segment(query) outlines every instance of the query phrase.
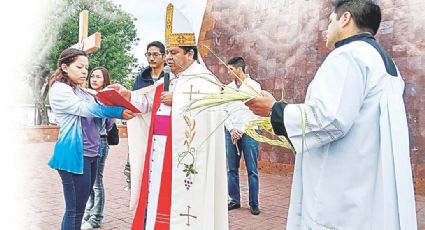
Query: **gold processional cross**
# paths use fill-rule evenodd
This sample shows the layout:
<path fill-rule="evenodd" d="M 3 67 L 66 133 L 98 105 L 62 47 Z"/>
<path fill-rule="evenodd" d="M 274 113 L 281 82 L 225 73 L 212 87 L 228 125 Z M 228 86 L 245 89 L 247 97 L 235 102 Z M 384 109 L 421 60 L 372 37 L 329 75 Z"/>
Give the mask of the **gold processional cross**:
<path fill-rule="evenodd" d="M 84 10 L 80 13 L 79 20 L 79 39 L 78 43 L 70 47 L 82 50 L 87 54 L 89 54 L 95 51 L 100 48 L 101 38 L 101 33 L 97 32 L 88 37 L 88 10 Z"/>
<path fill-rule="evenodd" d="M 194 218 L 196 219 L 197 217 L 193 215 L 190 214 L 189 211 L 190 213 L 190 208 L 192 207 L 188 206 L 187 205 L 188 211 L 187 209 L 187 214 L 180 214 L 180 216 L 187 216 L 187 224 L 185 225 L 190 226 L 190 217 Z"/>

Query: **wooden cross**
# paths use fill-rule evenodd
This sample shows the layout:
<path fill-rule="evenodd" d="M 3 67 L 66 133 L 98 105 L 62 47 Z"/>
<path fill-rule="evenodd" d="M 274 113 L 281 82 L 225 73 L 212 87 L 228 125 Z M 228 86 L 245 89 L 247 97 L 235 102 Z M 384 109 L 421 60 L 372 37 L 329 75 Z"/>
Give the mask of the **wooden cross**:
<path fill-rule="evenodd" d="M 188 209 L 187 214 L 180 214 L 180 216 L 187 216 L 187 224 L 185 225 L 190 226 L 190 217 L 194 218 L 196 219 L 197 217 L 193 215 L 190 214 L 189 211 L 190 213 L 190 208 L 192 207 L 188 206 L 187 207 Z"/>
<path fill-rule="evenodd" d="M 95 51 L 100 48 L 101 38 L 101 33 L 97 32 L 88 37 L 88 10 L 84 10 L 80 13 L 79 20 L 79 42 L 70 47 L 79 49 L 85 51 L 85 53 L 89 54 Z"/>

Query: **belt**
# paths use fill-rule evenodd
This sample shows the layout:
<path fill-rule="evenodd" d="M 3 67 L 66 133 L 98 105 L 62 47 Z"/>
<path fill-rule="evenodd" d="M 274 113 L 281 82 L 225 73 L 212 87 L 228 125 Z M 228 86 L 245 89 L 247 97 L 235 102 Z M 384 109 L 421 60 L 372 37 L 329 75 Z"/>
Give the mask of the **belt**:
<path fill-rule="evenodd" d="M 105 134 L 99 136 L 102 138 L 106 138 L 108 136 Z"/>

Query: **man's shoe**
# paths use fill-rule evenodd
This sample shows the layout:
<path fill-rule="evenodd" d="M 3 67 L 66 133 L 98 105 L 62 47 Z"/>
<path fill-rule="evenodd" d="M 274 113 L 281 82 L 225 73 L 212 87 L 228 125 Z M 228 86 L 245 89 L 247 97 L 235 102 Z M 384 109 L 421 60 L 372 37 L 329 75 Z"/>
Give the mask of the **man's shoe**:
<path fill-rule="evenodd" d="M 231 210 L 236 209 L 241 207 L 239 203 L 231 202 L 228 204 L 228 210 Z"/>
<path fill-rule="evenodd" d="M 260 214 L 260 210 L 258 206 L 259 205 L 252 205 L 251 207 L 250 205 L 250 210 L 251 214 L 255 215 L 259 215 Z"/>

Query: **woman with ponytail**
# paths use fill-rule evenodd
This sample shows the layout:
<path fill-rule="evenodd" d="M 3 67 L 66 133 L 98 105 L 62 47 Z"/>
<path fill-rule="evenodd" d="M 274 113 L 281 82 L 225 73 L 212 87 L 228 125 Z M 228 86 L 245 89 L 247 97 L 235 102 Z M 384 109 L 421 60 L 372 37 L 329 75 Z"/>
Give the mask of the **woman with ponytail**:
<path fill-rule="evenodd" d="M 98 125 L 101 121 L 101 118 L 118 118 L 127 120 L 134 117 L 134 113 L 122 107 L 106 106 L 97 103 L 93 96 L 81 87 L 87 77 L 89 61 L 87 56 L 83 51 L 73 48 L 68 48 L 62 52 L 58 60 L 58 67 L 49 82 L 50 84 L 49 99 L 50 105 L 60 127 L 59 136 L 55 146 L 53 154 L 49 162 L 50 167 L 57 170 L 62 180 L 65 203 L 65 212 L 61 226 L 61 230 L 80 230 L 82 219 L 87 201 L 95 180 L 97 168 L 97 162 L 99 146 L 99 132 Z"/>

